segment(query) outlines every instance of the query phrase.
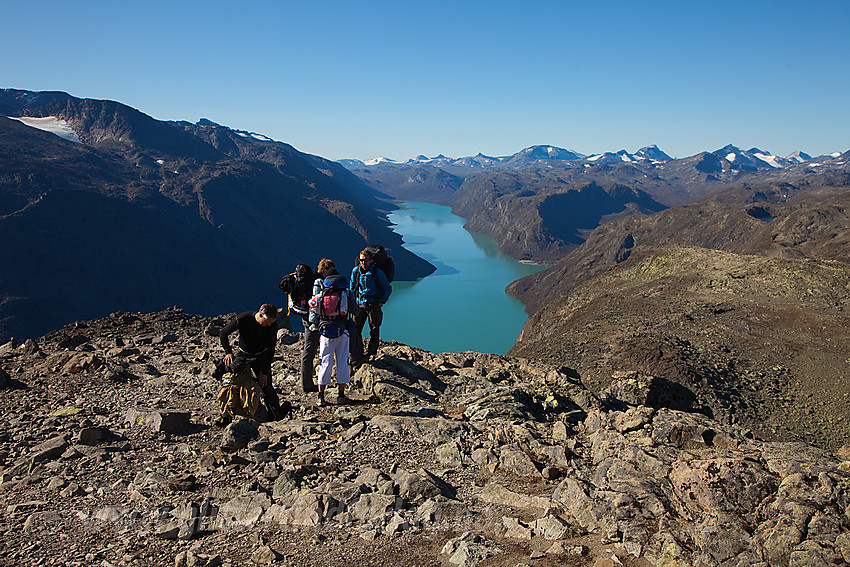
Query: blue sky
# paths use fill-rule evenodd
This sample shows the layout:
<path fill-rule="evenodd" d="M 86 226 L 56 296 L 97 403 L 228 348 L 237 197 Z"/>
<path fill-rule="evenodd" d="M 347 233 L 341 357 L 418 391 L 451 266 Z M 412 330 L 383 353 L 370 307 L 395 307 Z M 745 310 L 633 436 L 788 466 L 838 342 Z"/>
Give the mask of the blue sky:
<path fill-rule="evenodd" d="M 161 120 L 211 120 L 234 128 L 259 132 L 304 151 L 333 159 L 386 157 L 402 160 L 419 155 L 508 155 L 534 144 L 551 144 L 588 154 L 656 144 L 675 158 L 734 144 L 745 149 L 755 146 L 782 157 L 799 148 L 813 155 L 850 150 L 850 1 L 575 2 L 571 1 L 364 1 L 160 2 L 70 1 L 11 2 L 2 2 L 0 87 L 64 91 L 78 97 L 118 100 Z"/>

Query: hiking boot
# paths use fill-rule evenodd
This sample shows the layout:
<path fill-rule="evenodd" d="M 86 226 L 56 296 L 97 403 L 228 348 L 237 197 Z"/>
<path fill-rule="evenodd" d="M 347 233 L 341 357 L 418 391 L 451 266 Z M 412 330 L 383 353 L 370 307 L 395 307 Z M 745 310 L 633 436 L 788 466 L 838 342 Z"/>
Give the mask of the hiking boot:
<path fill-rule="evenodd" d="M 318 407 L 324 407 L 327 405 L 324 398 L 324 397 L 319 396 L 321 397 L 318 397 L 317 406 Z"/>
<path fill-rule="evenodd" d="M 337 396 L 336 403 L 338 405 L 350 405 L 352 402 L 348 397 L 343 394 L 341 394 Z"/>
<path fill-rule="evenodd" d="M 213 423 L 213 425 L 218 428 L 223 428 L 227 426 L 232 420 L 232 416 L 225 414 L 221 414 Z"/>

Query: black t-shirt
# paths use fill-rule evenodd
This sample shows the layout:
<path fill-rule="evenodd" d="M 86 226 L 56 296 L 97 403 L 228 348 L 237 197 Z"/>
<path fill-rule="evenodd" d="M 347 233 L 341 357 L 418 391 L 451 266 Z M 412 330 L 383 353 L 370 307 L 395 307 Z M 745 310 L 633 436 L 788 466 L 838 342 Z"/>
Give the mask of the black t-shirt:
<path fill-rule="evenodd" d="M 249 311 L 240 314 L 221 329 L 220 334 L 220 340 L 226 354 L 233 354 L 228 336 L 238 329 L 239 333 L 238 345 L 241 351 L 252 358 L 256 358 L 270 365 L 274 355 L 277 338 L 278 325 L 276 320 L 266 327 L 256 321 L 255 312 Z"/>

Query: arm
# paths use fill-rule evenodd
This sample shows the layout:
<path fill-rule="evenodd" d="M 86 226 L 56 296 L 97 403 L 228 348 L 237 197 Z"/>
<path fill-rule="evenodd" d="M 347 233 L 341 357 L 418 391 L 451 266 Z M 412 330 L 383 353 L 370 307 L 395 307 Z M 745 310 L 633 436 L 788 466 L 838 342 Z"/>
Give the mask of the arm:
<path fill-rule="evenodd" d="M 219 338 L 226 355 L 232 355 L 233 353 L 232 347 L 229 340 L 229 335 L 238 329 L 238 317 L 235 317 L 227 323 L 220 331 Z"/>
<path fill-rule="evenodd" d="M 233 333 L 238 327 L 238 317 L 235 317 L 225 325 L 220 331 L 219 337 L 222 346 L 225 352 L 225 356 L 223 361 L 225 365 L 231 364 L 233 359 L 233 351 L 229 339 L 229 335 Z"/>
<path fill-rule="evenodd" d="M 356 298 L 357 288 L 359 284 L 359 279 L 358 268 L 359 267 L 355 266 L 352 271 L 350 276 L 349 287 L 350 293 Z"/>
<path fill-rule="evenodd" d="M 274 321 L 267 329 L 269 334 L 267 348 L 264 352 L 262 358 L 265 366 L 270 367 L 275 355 L 277 343 L 277 335 L 279 327 L 277 321 Z"/>

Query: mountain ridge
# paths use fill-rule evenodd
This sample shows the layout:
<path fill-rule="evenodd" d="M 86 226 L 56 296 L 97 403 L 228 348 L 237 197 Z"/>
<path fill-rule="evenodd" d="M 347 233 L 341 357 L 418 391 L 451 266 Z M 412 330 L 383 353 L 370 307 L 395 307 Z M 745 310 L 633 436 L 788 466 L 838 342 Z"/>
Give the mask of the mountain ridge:
<path fill-rule="evenodd" d="M 1 112 L 29 117 L 54 117 L 73 127 L 81 142 L 73 142 L 7 117 L 0 117 L 0 234 L 7 245 L 0 253 L 0 264 L 15 267 L 0 277 L 0 337 L 36 335 L 57 324 L 120 310 L 151 310 L 179 303 L 200 313 L 220 311 L 225 304 L 254 308 L 278 294 L 276 283 L 298 263 L 317 264 L 320 257 L 331 256 L 344 267 L 367 244 L 380 241 L 393 252 L 399 279 L 414 279 L 434 270 L 431 265 L 402 248 L 401 238 L 390 230 L 384 212 L 395 206 L 335 162 L 301 153 L 287 144 L 260 140 L 217 125 L 159 121 L 121 103 L 74 98 L 64 93 L 37 93 L 8 89 L 0 90 Z M 79 288 L 77 295 L 63 292 Z"/>
<path fill-rule="evenodd" d="M 583 165 L 591 162 L 610 163 L 646 161 L 651 162 L 673 161 L 706 153 L 710 153 L 720 157 L 725 157 L 731 153 L 739 154 L 744 159 L 732 160 L 733 167 L 740 168 L 748 166 L 763 167 L 784 167 L 792 164 L 815 160 L 822 160 L 834 157 L 841 152 L 825 154 L 814 158 L 801 150 L 797 150 L 783 158 L 755 148 L 744 150 L 731 144 L 713 151 L 705 151 L 682 158 L 673 158 L 654 144 L 639 149 L 633 153 L 623 150 L 593 154 L 586 154 L 552 145 L 533 145 L 507 156 L 486 156 L 480 152 L 474 156 L 451 158 L 441 154 L 431 158 L 422 155 L 403 161 L 397 161 L 384 157 L 380 157 L 365 161 L 351 158 L 336 160 L 349 169 L 356 169 L 374 167 L 385 164 L 398 165 L 421 165 L 466 167 L 483 169 L 492 168 L 523 168 L 532 165 L 548 164 L 554 166 L 572 162 Z"/>

